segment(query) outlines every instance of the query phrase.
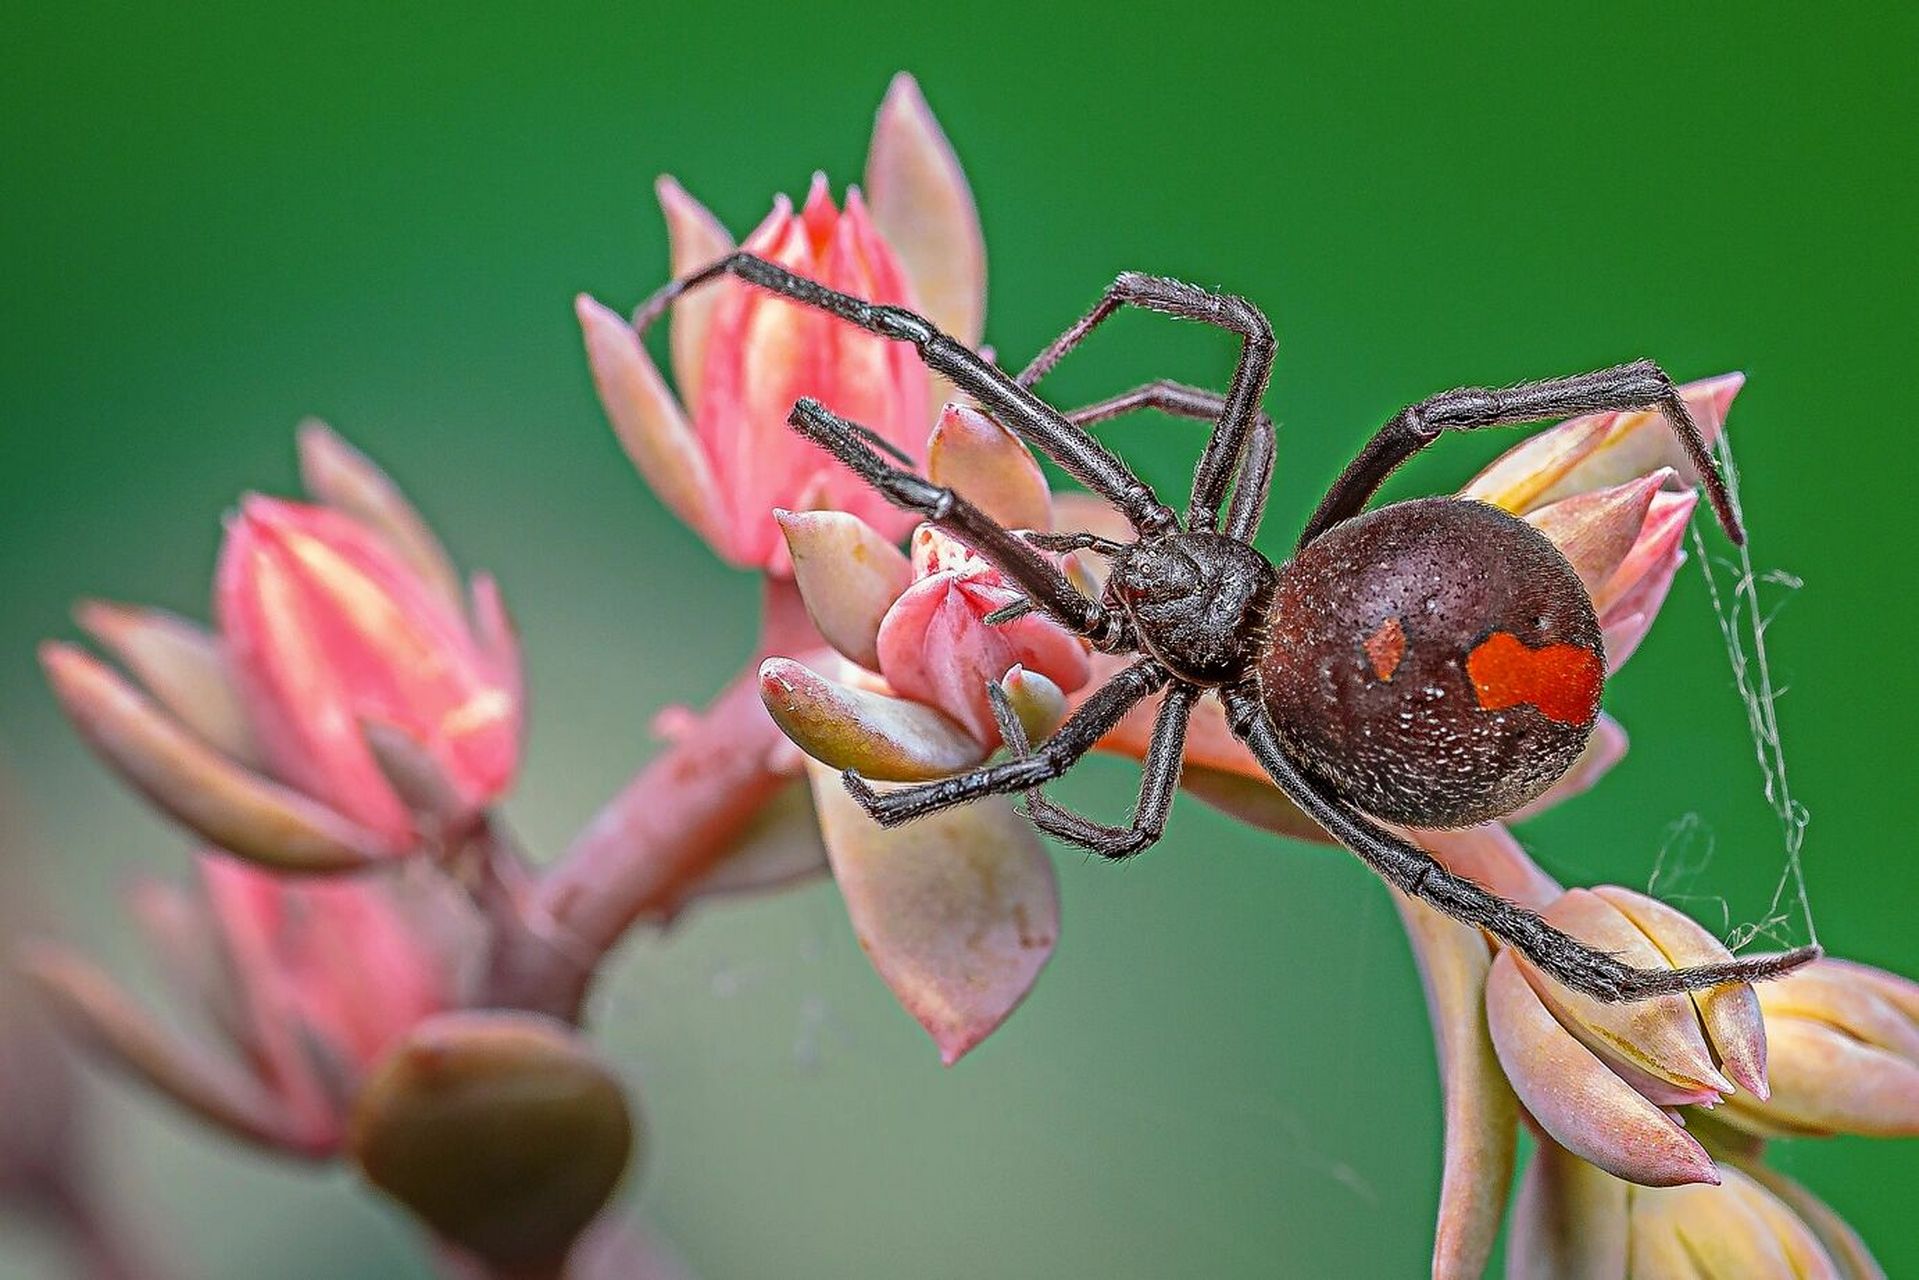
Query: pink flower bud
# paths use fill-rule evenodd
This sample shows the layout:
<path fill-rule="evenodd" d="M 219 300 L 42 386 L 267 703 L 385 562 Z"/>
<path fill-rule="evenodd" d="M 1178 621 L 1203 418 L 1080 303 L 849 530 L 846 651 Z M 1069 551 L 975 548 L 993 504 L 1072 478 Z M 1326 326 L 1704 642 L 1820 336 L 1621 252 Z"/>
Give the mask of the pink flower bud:
<path fill-rule="evenodd" d="M 509 788 L 518 764 L 521 709 L 516 672 L 479 638 L 462 614 L 367 527 L 337 511 L 258 496 L 248 498 L 229 526 L 217 574 L 216 607 L 231 667 L 265 760 L 279 777 L 396 844 L 405 843 L 413 828 L 411 815 L 367 743 L 368 725 L 396 733 L 418 746 L 462 807 L 477 811 Z"/>
<path fill-rule="evenodd" d="M 307 1158 L 330 1155 L 343 1139 L 350 1100 L 373 1063 L 422 1019 L 454 1005 L 478 933 L 444 882 L 402 881 L 379 873 L 340 879 L 297 879 L 269 873 L 221 855 L 202 855 L 197 892 L 154 883 L 141 886 L 132 903 L 137 919 L 201 1026 L 200 1038 L 188 1040 L 163 1027 L 97 966 L 59 947 L 38 945 L 25 957 L 24 970 L 81 1043 L 184 1108 L 242 1140 Z"/>
<path fill-rule="evenodd" d="M 1517 952 L 1507 950 L 1495 963 L 1487 988 L 1487 1017 L 1500 1060 L 1519 1097 L 1543 1128 L 1568 1149 L 1622 1178 L 1654 1187 L 1717 1179 L 1706 1152 L 1671 1117 L 1672 1107 L 1717 1104 L 1740 1089 L 1764 1096 L 1766 1039 L 1752 987 L 1743 984 L 1631 1002 L 1605 1002 L 1570 991 L 1549 978 Z M 1653 967 L 1710 963 L 1731 958 L 1717 940 L 1686 916 L 1652 899 L 1616 887 L 1571 891 L 1544 910 L 1548 922 L 1634 966 Z"/>
<path fill-rule="evenodd" d="M 940 709 L 964 726 L 975 739 L 990 746 L 999 742 L 987 687 L 1001 679 L 1015 664 L 1044 677 L 1069 694 L 1086 683 L 1090 674 L 1087 644 L 1050 619 L 1036 613 L 990 626 L 985 617 L 1022 599 L 1022 594 L 966 546 L 925 525 L 915 534 L 911 553 L 916 580 L 885 615 L 880 627 L 877 648 L 881 673 L 897 693 Z"/>

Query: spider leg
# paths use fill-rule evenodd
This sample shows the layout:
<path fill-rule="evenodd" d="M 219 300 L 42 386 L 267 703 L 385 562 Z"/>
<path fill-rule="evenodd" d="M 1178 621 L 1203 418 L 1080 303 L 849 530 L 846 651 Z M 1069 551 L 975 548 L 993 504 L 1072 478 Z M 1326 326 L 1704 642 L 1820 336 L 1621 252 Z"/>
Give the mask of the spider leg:
<path fill-rule="evenodd" d="M 1239 464 L 1270 378 L 1277 343 L 1269 321 L 1257 307 L 1236 295 L 1218 294 L 1176 280 L 1127 271 L 1118 276 L 1097 304 L 1036 356 L 1015 380 L 1022 387 L 1031 387 L 1121 306 L 1134 306 L 1219 327 L 1242 337 L 1242 352 L 1218 415 L 1217 424 L 1196 469 L 1187 522 L 1189 529 L 1216 529 L 1228 484 Z"/>
<path fill-rule="evenodd" d="M 1124 616 L 1086 597 L 1024 538 L 1008 530 L 962 496 L 889 462 L 872 446 L 868 430 L 829 411 L 817 401 L 805 397 L 796 403 L 787 420 L 798 432 L 829 451 L 888 500 L 955 535 L 1020 585 L 1029 601 L 1068 628 L 1087 637 L 1105 651 L 1116 652 L 1132 647 L 1131 629 Z"/>
<path fill-rule="evenodd" d="M 895 826 L 932 813 L 990 795 L 1030 791 L 1062 775 L 1116 725 L 1132 707 L 1168 683 L 1169 673 L 1153 660 L 1142 660 L 1125 669 L 1093 693 L 1053 736 L 1028 755 L 928 783 L 880 792 L 853 770 L 842 774 L 847 789 L 873 818 L 885 826 Z"/>
<path fill-rule="evenodd" d="M 1175 528 L 1178 519 L 1128 467 L 1089 434 L 1071 423 L 999 368 L 916 313 L 899 307 L 872 303 L 829 288 L 749 253 L 737 251 L 659 289 L 634 312 L 633 327 L 642 334 L 676 299 L 692 289 L 729 275 L 839 318 L 885 338 L 913 344 L 924 363 L 977 401 L 984 409 L 1090 489 L 1116 506 L 1143 536 Z"/>
<path fill-rule="evenodd" d="M 1675 384 L 1659 365 L 1647 359 L 1632 363 L 1574 376 L 1524 383 L 1503 389 L 1463 388 L 1443 392 L 1399 412 L 1376 434 L 1335 481 L 1304 528 L 1298 545 L 1303 548 L 1332 525 L 1358 514 L 1393 470 L 1449 431 L 1525 424 L 1592 413 L 1657 410 L 1664 414 L 1706 488 L 1721 525 L 1736 544 L 1746 538 L 1719 469 Z"/>
<path fill-rule="evenodd" d="M 1233 730 L 1250 749 L 1277 786 L 1310 817 L 1396 889 L 1426 901 L 1452 917 L 1481 928 L 1513 946 L 1545 972 L 1568 987 L 1605 1000 L 1631 1000 L 1777 977 L 1820 956 L 1816 946 L 1722 963 L 1669 970 L 1634 968 L 1552 926 L 1536 913 L 1500 897 L 1472 881 L 1448 871 L 1432 855 L 1350 809 L 1306 776 L 1290 758 L 1254 684 L 1225 689 L 1223 696 Z"/>
<path fill-rule="evenodd" d="M 1228 400 L 1219 393 L 1170 380 L 1158 380 L 1063 415 L 1076 426 L 1088 426 L 1142 409 L 1154 409 L 1174 417 L 1217 422 L 1226 411 Z M 1223 533 L 1242 541 L 1251 541 L 1258 528 L 1266 501 L 1276 453 L 1276 429 L 1270 416 L 1262 409 L 1256 414 L 1239 467 Z"/>
<path fill-rule="evenodd" d="M 1142 852 L 1160 839 L 1174 799 L 1182 770 L 1184 744 L 1190 716 L 1202 691 L 1196 686 L 1175 682 L 1169 689 L 1157 717 L 1150 745 L 1143 763 L 1142 782 L 1131 823 L 1122 827 L 1095 822 L 1049 801 L 1036 789 L 1028 792 L 1027 809 L 1035 824 L 1049 834 L 1109 859 L 1120 860 Z"/>

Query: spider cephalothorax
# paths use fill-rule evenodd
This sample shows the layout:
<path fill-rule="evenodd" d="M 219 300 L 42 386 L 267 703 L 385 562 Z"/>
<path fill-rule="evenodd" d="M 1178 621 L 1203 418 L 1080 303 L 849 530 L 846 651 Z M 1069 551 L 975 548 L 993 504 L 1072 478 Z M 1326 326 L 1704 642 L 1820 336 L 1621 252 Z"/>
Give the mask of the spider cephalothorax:
<path fill-rule="evenodd" d="M 1012 758 L 934 782 L 880 792 L 850 771 L 845 785 L 875 819 L 889 826 L 989 795 L 1023 793 L 1039 827 L 1109 858 L 1129 857 L 1159 839 L 1179 780 L 1188 719 L 1201 696 L 1219 696 L 1235 732 L 1284 794 L 1391 884 L 1505 940 L 1566 985 L 1607 999 L 1636 998 L 1773 976 L 1816 957 L 1817 948 L 1682 969 L 1634 969 L 1455 873 L 1373 818 L 1417 826 L 1462 826 L 1503 816 L 1537 795 L 1575 760 L 1595 721 L 1605 666 L 1592 604 L 1570 566 L 1545 537 L 1510 515 L 1471 501 L 1432 498 L 1361 513 L 1388 473 L 1445 433 L 1597 412 L 1657 409 L 1671 422 L 1730 537 L 1743 538 L 1729 495 L 1681 396 L 1651 361 L 1505 388 L 1446 391 L 1395 414 L 1337 479 L 1307 522 L 1295 557 L 1277 570 L 1253 546 L 1277 447 L 1273 424 L 1260 408 L 1276 346 L 1267 318 L 1246 300 L 1139 273 L 1121 274 L 1098 304 L 1014 377 L 910 311 L 841 294 L 748 253 L 735 253 L 659 290 L 634 317 L 642 330 L 685 291 L 728 274 L 917 349 L 924 362 L 1114 507 L 1132 524 L 1136 541 L 1124 544 L 1086 533 L 1017 535 L 956 493 L 896 466 L 875 449 L 873 434 L 809 399 L 796 403 L 789 421 L 895 502 L 970 545 L 1023 589 L 1027 600 L 1001 615 L 1037 608 L 1104 651 L 1141 657 L 1087 697 L 1049 740 L 1032 747 L 1003 702 L 999 721 Z M 1241 358 L 1224 396 L 1162 380 L 1068 414 L 1047 405 L 1030 388 L 1119 306 L 1136 306 L 1210 324 L 1241 338 Z M 1163 692 L 1136 810 L 1127 827 L 1099 824 L 1054 805 L 1041 793 L 1143 700 Z M 1084 428 L 1142 407 L 1213 423 L 1183 521 Z M 1089 549 L 1113 560 L 1105 595 L 1091 600 L 1038 549 Z"/>

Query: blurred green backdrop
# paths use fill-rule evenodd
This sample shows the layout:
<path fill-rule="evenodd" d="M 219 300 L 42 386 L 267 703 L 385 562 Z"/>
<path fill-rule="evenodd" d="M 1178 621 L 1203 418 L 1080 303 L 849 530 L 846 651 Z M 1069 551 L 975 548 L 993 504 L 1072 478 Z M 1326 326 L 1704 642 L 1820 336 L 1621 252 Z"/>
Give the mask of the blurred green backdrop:
<path fill-rule="evenodd" d="M 1650 353 L 1685 378 L 1741 367 L 1753 377 L 1733 417 L 1758 561 L 1806 579 L 1773 635 L 1795 788 L 1814 813 L 1808 869 L 1823 940 L 1856 958 L 1919 969 L 1913 937 L 1909 405 L 1895 391 L 1915 348 L 1913 9 L 1889 4 L 1805 17 L 1768 7 L 1552 13 L 1532 5 L 1406 18 L 1352 2 L 1309 12 L 798 5 L 794 6 L 13 6 L 0 48 L 4 445 L 0 493 L 0 731 L 25 794 L 47 894 L 71 929 L 133 970 L 113 898 L 131 870 L 180 870 L 185 847 L 97 770 L 53 711 L 32 655 L 83 592 L 203 611 L 219 515 L 244 488 L 288 489 L 295 419 L 321 413 L 398 474 L 466 563 L 497 570 L 526 630 L 537 714 L 515 820 L 551 849 L 648 753 L 647 717 L 664 702 L 706 698 L 749 648 L 754 584 L 717 566 L 641 487 L 603 425 L 568 306 L 581 287 L 626 304 L 663 278 L 664 242 L 649 183 L 670 170 L 740 229 L 817 167 L 853 179 L 889 73 L 913 68 L 970 170 L 990 244 L 990 340 L 1019 360 L 1131 266 L 1229 286 L 1270 308 L 1283 342 L 1271 403 L 1284 433 L 1268 549 L 1277 552 L 1340 462 L 1395 407 L 1446 385 L 1563 372 Z M 1003 1032 L 950 1073 L 868 970 L 829 886 L 703 913 L 666 942 L 632 947 L 596 1013 L 645 1095 L 654 1147 L 636 1204 L 708 1276 L 1411 1276 L 1424 1270 L 1439 1167 L 1437 1085 L 1417 981 L 1383 891 L 1350 859 L 1248 832 L 1189 801 L 1160 849 L 1122 870 L 1061 858 L 1067 932 L 1039 989 Z M 1678 889 L 1726 898 L 1732 922 L 1761 915 L 1782 857 L 1702 585 L 1689 569 L 1651 640 L 1610 696 L 1636 746 L 1602 790 L 1524 831 L 1545 864 L 1568 878 L 1645 884 L 1670 823 L 1697 813 L 1717 855 Z M 115 1090 L 112 1172 L 193 1276 L 413 1275 L 407 1233 L 338 1180 L 266 1166 Z M 1911 1145 L 1797 1143 L 1780 1160 L 1851 1217 L 1894 1275 L 1918 1270 Z M 1154 374 L 1220 380 L 1230 364 L 1218 334 L 1128 317 L 1048 383 L 1061 399 L 1089 399 Z M 1178 483 L 1196 437 L 1147 423 L 1115 429 L 1152 479 Z M 1395 494 L 1455 486 L 1505 440 L 1455 441 L 1397 480 Z M 1116 809 L 1132 787 L 1126 766 L 1106 760 L 1076 773 L 1061 797 Z M 38 1275 L 44 1250 L 0 1243 L 0 1276 Z"/>

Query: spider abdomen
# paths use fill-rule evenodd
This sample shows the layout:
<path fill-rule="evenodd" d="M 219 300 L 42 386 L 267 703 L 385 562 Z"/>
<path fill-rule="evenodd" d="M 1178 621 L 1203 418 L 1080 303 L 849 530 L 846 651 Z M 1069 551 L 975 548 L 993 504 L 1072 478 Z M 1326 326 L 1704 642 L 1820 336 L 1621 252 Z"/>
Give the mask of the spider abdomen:
<path fill-rule="evenodd" d="M 1596 722 L 1605 669 L 1601 635 L 1590 597 L 1567 561 L 1542 533 L 1498 508 L 1466 499 L 1430 498 L 1382 507 L 1327 530 L 1281 569 L 1269 615 L 1268 642 L 1259 669 L 1262 696 L 1278 730 L 1299 763 L 1353 805 L 1377 818 L 1413 826 L 1460 828 L 1503 816 L 1539 795 L 1578 758 Z"/>

